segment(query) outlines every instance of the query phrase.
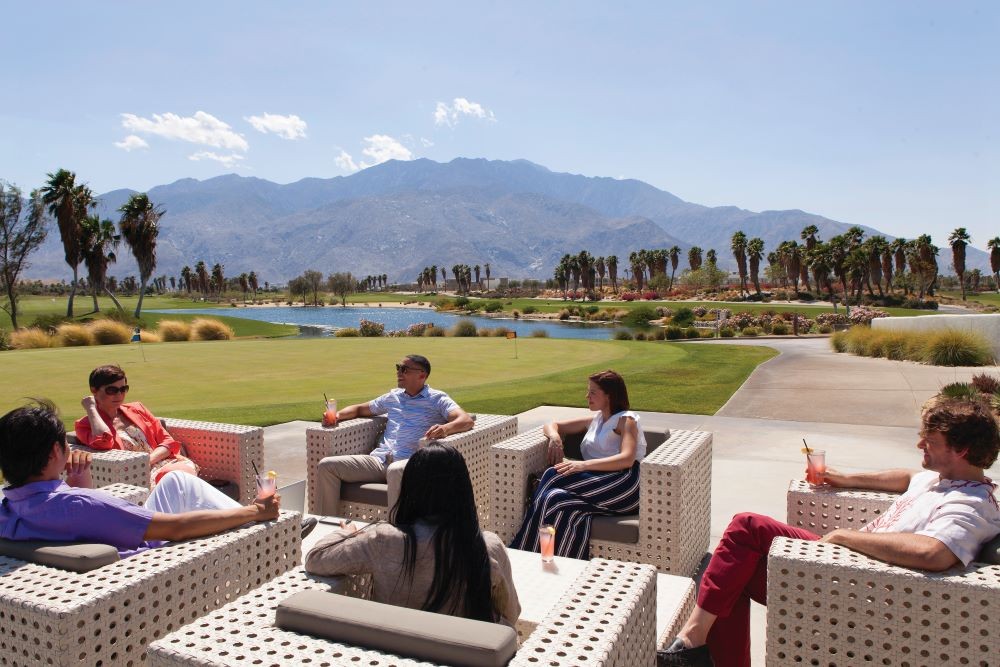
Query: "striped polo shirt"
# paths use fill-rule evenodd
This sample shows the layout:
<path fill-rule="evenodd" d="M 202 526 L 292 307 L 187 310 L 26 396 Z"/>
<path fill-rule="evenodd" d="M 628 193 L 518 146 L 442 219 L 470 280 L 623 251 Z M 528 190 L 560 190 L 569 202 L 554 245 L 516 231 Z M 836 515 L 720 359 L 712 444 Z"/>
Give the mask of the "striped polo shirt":
<path fill-rule="evenodd" d="M 419 441 L 432 425 L 447 423 L 449 412 L 460 408 L 445 392 L 435 390 L 425 385 L 415 396 L 410 396 L 401 388 L 396 388 L 369 402 L 368 407 L 373 415 L 387 415 L 388 420 L 381 444 L 370 453 L 384 463 L 387 459 L 387 455 L 391 454 L 393 461 L 408 459 L 418 448 Z"/>

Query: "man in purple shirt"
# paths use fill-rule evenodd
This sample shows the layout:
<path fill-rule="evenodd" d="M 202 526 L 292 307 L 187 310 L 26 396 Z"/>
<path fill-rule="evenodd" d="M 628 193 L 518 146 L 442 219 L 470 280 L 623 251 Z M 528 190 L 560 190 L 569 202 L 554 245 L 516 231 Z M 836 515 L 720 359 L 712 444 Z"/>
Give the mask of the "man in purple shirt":
<path fill-rule="evenodd" d="M 0 538 L 15 540 L 47 540 L 103 543 L 114 546 L 123 557 L 157 546 L 164 541 L 175 541 L 211 535 L 254 521 L 274 520 L 278 514 L 280 498 L 277 494 L 243 507 L 196 477 L 181 473 L 168 473 L 152 492 L 145 506 L 137 506 L 93 488 L 90 453 L 70 450 L 66 442 L 65 428 L 50 404 L 17 408 L 0 418 L 0 468 L 9 485 L 0 504 Z M 66 483 L 59 477 L 65 471 Z"/>

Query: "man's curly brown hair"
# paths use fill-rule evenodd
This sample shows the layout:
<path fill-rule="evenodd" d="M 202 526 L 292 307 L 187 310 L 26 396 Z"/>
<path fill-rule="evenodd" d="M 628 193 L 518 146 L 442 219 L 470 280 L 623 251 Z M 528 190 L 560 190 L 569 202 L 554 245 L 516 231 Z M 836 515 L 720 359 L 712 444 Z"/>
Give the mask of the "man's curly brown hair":
<path fill-rule="evenodd" d="M 996 417 L 990 407 L 985 401 L 965 398 L 961 399 L 948 398 L 939 395 L 926 402 L 923 407 L 922 421 L 924 430 L 940 432 L 944 435 L 949 448 L 965 454 L 965 458 L 968 463 L 979 468 L 988 468 L 996 462 L 1000 448 L 1000 433 Z"/>

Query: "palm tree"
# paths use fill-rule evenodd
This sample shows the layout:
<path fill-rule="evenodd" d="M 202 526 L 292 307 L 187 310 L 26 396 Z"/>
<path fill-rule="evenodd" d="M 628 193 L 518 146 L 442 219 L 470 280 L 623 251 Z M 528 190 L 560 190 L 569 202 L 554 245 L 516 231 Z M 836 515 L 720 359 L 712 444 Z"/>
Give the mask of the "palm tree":
<path fill-rule="evenodd" d="M 213 286 L 218 298 L 221 299 L 225 287 L 224 266 L 220 263 L 213 264 L 211 279 L 211 283 Z M 316 302 L 316 295 L 314 292 L 314 306 Z"/>
<path fill-rule="evenodd" d="M 811 250 L 807 250 L 808 263 L 813 275 L 814 280 L 817 288 L 817 292 L 821 291 L 823 284 L 827 287 L 829 300 L 833 303 L 835 298 L 833 293 L 832 284 L 829 279 L 829 275 L 831 271 L 831 257 L 830 248 L 828 244 L 820 242 L 816 242 Z"/>
<path fill-rule="evenodd" d="M 481 268 L 479 264 L 477 264 L 473 267 L 475 275 L 475 281 L 480 291 L 482 288 L 480 277 L 481 275 Z"/>
<path fill-rule="evenodd" d="M 819 242 L 818 235 L 818 229 L 816 225 L 808 225 L 801 230 L 800 237 L 805 242 L 807 259 L 811 256 L 810 252 Z M 808 270 L 803 275 L 806 291 L 810 289 L 808 278 Z M 815 288 L 818 293 L 821 289 L 821 285 L 817 284 Z"/>
<path fill-rule="evenodd" d="M 688 252 L 688 260 L 690 269 L 693 271 L 700 269 L 702 262 L 702 249 L 698 246 L 692 246 Z"/>
<path fill-rule="evenodd" d="M 761 290 L 759 282 L 759 270 L 760 262 L 764 255 L 764 241 L 757 237 L 755 237 L 747 243 L 747 256 L 749 263 L 749 270 L 751 281 L 753 282 L 757 294 L 761 295 Z"/>
<path fill-rule="evenodd" d="M 604 256 L 598 256 L 595 261 L 595 269 L 598 279 L 598 288 L 602 291 L 606 272 L 606 261 Z"/>
<path fill-rule="evenodd" d="M 96 215 L 85 217 L 81 223 L 80 243 L 82 260 L 87 270 L 88 278 L 93 298 L 94 312 L 100 312 L 97 295 L 99 289 L 103 289 L 115 304 L 119 311 L 124 312 L 123 307 L 114 294 L 107 286 L 107 271 L 109 264 L 116 261 L 115 251 L 120 243 L 121 237 L 116 233 L 114 222 L 109 219 L 102 220 Z"/>
<path fill-rule="evenodd" d="M 849 314 L 849 290 L 847 282 L 848 264 L 847 259 L 850 251 L 849 240 L 845 235 L 836 235 L 829 241 L 830 261 L 830 267 L 832 271 L 841 282 L 843 288 L 845 308 Z"/>
<path fill-rule="evenodd" d="M 245 272 L 238 275 L 238 280 L 243 297 L 244 304 L 246 301 L 246 296 L 249 291 L 249 275 Z"/>
<path fill-rule="evenodd" d="M 182 285 L 185 289 L 188 294 L 192 293 L 191 292 L 192 286 L 192 271 L 189 266 L 185 265 L 181 271 L 181 279 Z"/>
<path fill-rule="evenodd" d="M 949 242 L 952 248 L 953 256 L 953 266 L 957 274 L 961 285 L 963 302 L 967 299 L 965 282 L 966 262 L 966 246 L 972 240 L 965 227 L 960 227 L 955 229 L 949 237 Z"/>
<path fill-rule="evenodd" d="M 717 268 L 717 253 L 715 249 L 709 249 L 706 254 L 706 260 L 708 265 L 713 269 Z"/>
<path fill-rule="evenodd" d="M 897 277 L 903 282 L 904 294 L 909 294 L 910 291 L 908 282 L 902 281 L 907 265 L 907 254 L 908 244 L 905 238 L 899 237 L 894 240 L 889 246 L 893 256 L 894 270 Z"/>
<path fill-rule="evenodd" d="M 606 265 L 608 272 L 609 279 L 612 285 L 612 289 L 616 294 L 618 290 L 617 281 L 618 259 L 617 255 L 611 255 L 606 258 Z"/>
<path fill-rule="evenodd" d="M 584 290 L 590 290 L 594 287 L 590 282 L 590 273 L 594 259 L 592 255 L 587 250 L 581 250 L 577 256 L 577 260 L 579 267 L 580 274 Z"/>
<path fill-rule="evenodd" d="M 994 278 L 994 284 L 997 292 L 1000 293 L 1000 235 L 990 240 L 987 244 L 987 246 L 990 251 L 990 263 Z"/>
<path fill-rule="evenodd" d="M 786 271 L 792 282 L 793 290 L 797 296 L 798 290 L 798 283 L 800 279 L 803 267 L 801 248 L 795 241 L 787 241 L 785 252 Z"/>
<path fill-rule="evenodd" d="M 134 315 L 137 319 L 141 312 L 142 304 L 148 281 L 156 266 L 156 247 L 159 230 L 159 220 L 166 211 L 161 207 L 153 204 L 145 193 L 132 194 L 126 203 L 117 210 L 122 214 L 119 223 L 122 235 L 126 243 L 130 248 L 139 268 L 140 278 L 139 298 Z"/>
<path fill-rule="evenodd" d="M 679 264 L 679 260 L 681 249 L 675 245 L 667 250 L 671 266 L 671 273 L 669 287 L 673 290 L 674 281 L 674 277 Z"/>
<path fill-rule="evenodd" d="M 257 294 L 259 287 L 259 279 L 255 271 L 251 271 L 248 276 L 248 283 L 253 295 L 253 300 L 256 300 Z"/>
<path fill-rule="evenodd" d="M 483 266 L 485 274 L 487 284 L 487 288 L 489 287 L 489 283 L 491 275 L 491 264 L 487 262 Z"/>
<path fill-rule="evenodd" d="M 921 299 L 923 295 L 926 285 L 926 291 L 929 295 L 933 295 L 939 271 L 936 257 L 939 251 L 937 247 L 933 245 L 930 235 L 924 234 L 916 239 L 915 245 L 923 273 L 924 282 L 921 286 Z"/>
<path fill-rule="evenodd" d="M 207 267 L 204 261 L 198 261 L 196 264 L 195 271 L 198 281 L 198 289 L 206 298 L 208 294 L 209 278 Z"/>
<path fill-rule="evenodd" d="M 737 266 L 740 282 L 740 294 L 748 293 L 747 286 L 747 259 L 746 254 L 747 242 L 747 238 L 744 232 L 738 231 L 731 236 L 731 247 Z"/>
<path fill-rule="evenodd" d="M 67 306 L 67 317 L 73 317 L 73 305 L 78 279 L 78 270 L 81 259 L 80 236 L 80 222 L 86 215 L 86 205 L 81 216 L 80 204 L 84 203 L 81 189 L 87 186 L 76 186 L 74 173 L 60 168 L 56 173 L 47 174 L 47 181 L 41 190 L 43 203 L 48 207 L 48 211 L 57 221 L 64 250 L 65 261 L 69 264 L 73 272 L 73 278 Z"/>
<path fill-rule="evenodd" d="M 643 261 L 640 252 L 633 251 L 629 255 L 629 263 L 634 278 L 636 282 L 637 290 L 641 291 L 643 284 Z"/>
<path fill-rule="evenodd" d="M 880 296 L 884 296 L 885 292 L 882 287 L 882 283 L 884 276 L 883 258 L 886 254 L 888 247 L 888 241 L 882 236 L 876 235 L 868 239 L 865 243 L 867 249 L 869 266 L 868 271 L 869 278 L 874 281 L 879 291 Z M 869 292 L 871 292 L 871 286 L 869 282 Z"/>

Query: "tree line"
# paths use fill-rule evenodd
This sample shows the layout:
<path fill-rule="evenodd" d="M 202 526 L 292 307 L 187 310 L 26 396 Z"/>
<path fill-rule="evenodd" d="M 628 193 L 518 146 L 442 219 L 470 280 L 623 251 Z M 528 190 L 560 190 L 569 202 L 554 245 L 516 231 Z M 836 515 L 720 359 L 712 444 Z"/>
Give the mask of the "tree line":
<path fill-rule="evenodd" d="M 485 263 L 481 266 L 477 264 L 471 267 L 466 264 L 454 264 L 451 269 L 452 277 L 456 281 L 457 292 L 461 294 L 468 294 L 475 284 L 477 289 L 482 290 L 483 286 L 482 278 L 484 277 L 488 285 L 491 275 L 491 263 Z M 416 281 L 419 291 L 425 290 L 436 291 L 438 284 L 437 276 L 439 268 L 436 264 L 423 269 L 417 276 Z M 440 267 L 441 280 L 443 284 L 447 282 L 448 268 Z"/>

